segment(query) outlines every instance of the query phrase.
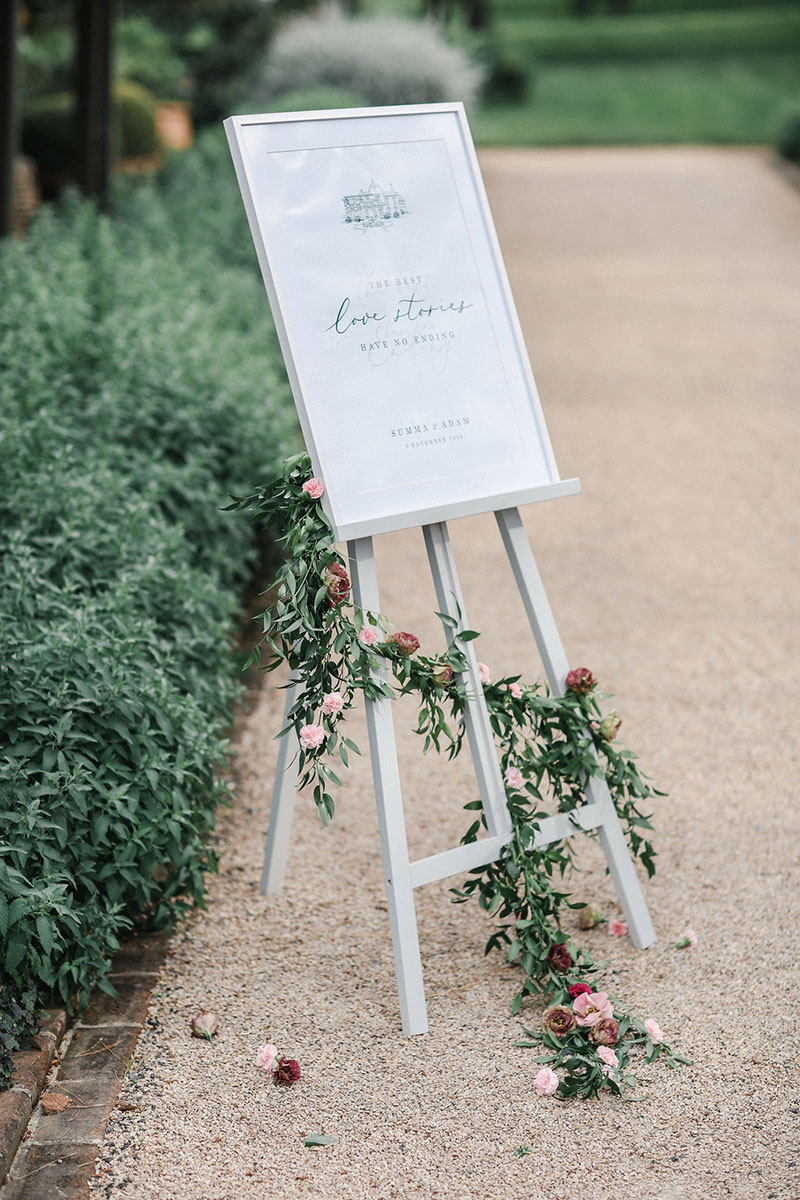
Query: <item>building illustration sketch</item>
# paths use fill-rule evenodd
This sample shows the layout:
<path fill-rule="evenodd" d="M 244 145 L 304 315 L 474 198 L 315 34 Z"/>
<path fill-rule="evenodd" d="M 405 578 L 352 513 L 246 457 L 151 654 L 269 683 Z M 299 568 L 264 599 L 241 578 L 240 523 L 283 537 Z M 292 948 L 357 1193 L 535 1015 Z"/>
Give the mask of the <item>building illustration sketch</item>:
<path fill-rule="evenodd" d="M 363 229 L 380 227 L 385 228 L 394 220 L 399 218 L 409 212 L 405 199 L 391 185 L 384 189 L 373 180 L 368 189 L 362 189 L 358 193 L 344 196 L 343 201 L 345 213 L 344 221 Z"/>

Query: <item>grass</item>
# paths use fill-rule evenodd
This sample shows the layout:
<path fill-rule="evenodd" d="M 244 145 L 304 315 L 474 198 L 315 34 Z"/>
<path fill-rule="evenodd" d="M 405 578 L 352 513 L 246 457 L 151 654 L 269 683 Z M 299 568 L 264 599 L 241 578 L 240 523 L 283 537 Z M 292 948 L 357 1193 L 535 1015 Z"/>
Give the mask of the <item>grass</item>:
<path fill-rule="evenodd" d="M 485 107 L 470 116 L 476 142 L 486 145 L 701 143 L 749 144 L 775 141 L 788 97 L 800 98 L 796 55 L 785 53 L 768 55 L 726 56 L 700 62 L 693 57 L 650 63 L 544 64 L 531 99 L 526 105 Z"/>

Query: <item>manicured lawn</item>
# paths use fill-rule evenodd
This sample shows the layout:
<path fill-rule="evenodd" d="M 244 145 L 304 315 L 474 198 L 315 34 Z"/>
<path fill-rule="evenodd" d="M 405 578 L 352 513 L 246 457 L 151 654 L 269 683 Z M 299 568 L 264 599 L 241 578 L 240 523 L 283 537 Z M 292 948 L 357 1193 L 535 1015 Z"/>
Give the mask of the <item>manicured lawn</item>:
<path fill-rule="evenodd" d="M 772 55 L 726 56 L 700 61 L 690 57 L 650 63 L 543 63 L 530 101 L 522 106 L 483 107 L 469 117 L 477 143 L 485 145 L 522 145 L 644 143 L 771 143 L 775 139 L 785 107 L 792 96 L 800 102 L 797 55 L 780 52 Z"/>

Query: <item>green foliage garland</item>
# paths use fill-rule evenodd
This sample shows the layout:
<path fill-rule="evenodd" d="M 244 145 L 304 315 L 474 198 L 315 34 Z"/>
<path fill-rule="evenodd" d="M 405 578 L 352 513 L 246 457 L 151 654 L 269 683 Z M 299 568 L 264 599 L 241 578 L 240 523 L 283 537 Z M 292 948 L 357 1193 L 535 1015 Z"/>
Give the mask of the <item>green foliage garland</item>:
<path fill-rule="evenodd" d="M 611 745 L 619 723 L 613 713 L 604 718 L 591 673 L 580 668 L 563 698 L 538 685 L 522 686 L 517 675 L 484 685 L 484 694 L 504 773 L 513 834 L 501 859 L 473 871 L 454 896 L 459 903 L 473 896 L 498 925 L 487 942 L 486 951 L 505 946 L 509 962 L 519 964 L 523 976 L 512 1002 L 512 1013 L 519 1013 L 526 996 L 545 996 L 547 1003 L 541 1030 L 526 1029 L 521 1045 L 541 1048 L 536 1089 L 562 1097 L 597 1095 L 603 1089 L 623 1095 L 635 1080 L 628 1067 L 636 1047 L 644 1047 L 647 1062 L 663 1056 L 671 1067 L 686 1061 L 671 1050 L 655 1024 L 631 1016 L 600 989 L 600 965 L 573 945 L 561 926 L 561 911 L 586 907 L 571 900 L 562 880 L 574 864 L 570 839 L 539 848 L 534 845 L 539 823 L 553 811 L 568 812 L 583 804 L 587 776 L 605 776 L 631 852 L 652 876 L 655 852 L 648 835 L 652 825 L 640 806 L 657 792 L 639 772 L 634 755 Z M 283 547 L 284 560 L 276 578 L 272 603 L 263 615 L 263 640 L 250 657 L 255 662 L 268 649 L 267 671 L 285 662 L 300 687 L 282 736 L 293 730 L 299 743 L 299 786 L 310 788 L 324 824 L 335 814 L 332 787 L 341 783 L 337 772 L 359 748 L 340 729 L 358 691 L 370 698 L 414 694 L 419 702 L 418 732 L 425 746 L 454 757 L 463 745 L 466 660 L 463 645 L 479 635 L 473 630 L 458 629 L 447 652 L 434 657 L 422 655 L 415 636 L 395 630 L 381 615 L 350 607 L 348 578 L 325 513 L 317 501 L 323 489 L 312 473 L 307 454 L 290 458 L 280 479 L 230 504 L 231 509 L 249 509 Z M 480 811 L 461 841 L 476 841 L 483 823 L 482 803 L 473 800 L 464 807 Z M 453 618 L 437 614 L 456 628 Z"/>

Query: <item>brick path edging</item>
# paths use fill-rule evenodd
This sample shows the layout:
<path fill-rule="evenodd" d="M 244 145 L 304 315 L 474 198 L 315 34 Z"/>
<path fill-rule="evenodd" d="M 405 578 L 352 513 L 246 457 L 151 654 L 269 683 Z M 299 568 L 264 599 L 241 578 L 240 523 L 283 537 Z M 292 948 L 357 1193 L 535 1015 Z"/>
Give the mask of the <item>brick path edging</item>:
<path fill-rule="evenodd" d="M 123 1079 L 147 1014 L 149 1000 L 166 952 L 166 934 L 157 934 L 127 942 L 115 956 L 109 978 L 118 992 L 117 1000 L 97 990 L 81 1020 L 70 1024 L 64 1009 L 51 1010 L 35 1038 L 33 1049 L 13 1055 L 15 1069 L 12 1088 L 0 1094 L 0 1197 L 4 1200 L 76 1200 L 85 1195 L 106 1126 L 120 1094 Z M 59 1092 L 69 1097 L 71 1103 L 63 1112 L 45 1116 L 39 1100 L 46 1091 Z"/>

